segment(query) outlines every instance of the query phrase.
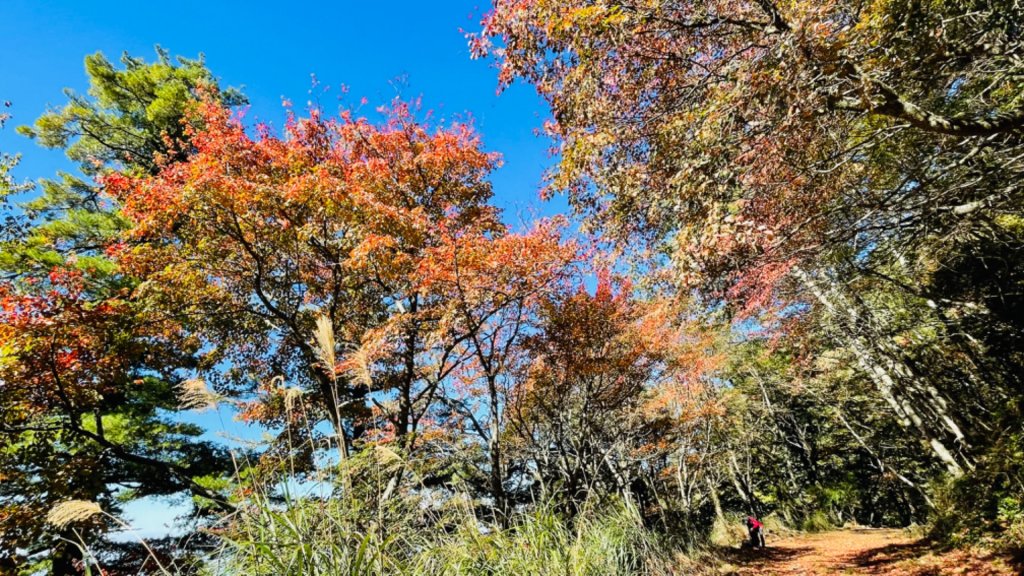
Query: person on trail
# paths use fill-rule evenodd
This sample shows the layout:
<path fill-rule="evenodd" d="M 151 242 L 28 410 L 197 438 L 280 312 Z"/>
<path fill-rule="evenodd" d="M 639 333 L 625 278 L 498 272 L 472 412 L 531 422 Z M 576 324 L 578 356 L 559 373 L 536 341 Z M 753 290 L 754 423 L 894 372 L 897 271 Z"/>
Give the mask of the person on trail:
<path fill-rule="evenodd" d="M 745 523 L 749 533 L 750 543 L 753 548 L 765 548 L 765 541 L 763 531 L 763 524 L 758 519 L 753 516 L 747 516 Z"/>

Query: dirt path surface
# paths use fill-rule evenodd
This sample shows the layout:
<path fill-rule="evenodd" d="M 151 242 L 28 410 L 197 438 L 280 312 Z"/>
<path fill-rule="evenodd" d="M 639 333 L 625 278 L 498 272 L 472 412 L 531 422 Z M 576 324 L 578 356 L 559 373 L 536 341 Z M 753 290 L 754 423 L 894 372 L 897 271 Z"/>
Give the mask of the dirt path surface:
<path fill-rule="evenodd" d="M 925 543 L 900 530 L 856 529 L 798 536 L 775 540 L 769 539 L 767 550 L 736 551 L 729 557 L 723 573 L 740 576 L 865 575 L 928 576 L 951 575 L 1006 576 L 1021 574 L 1020 567 L 1012 567 L 1005 558 L 974 554 L 963 551 L 936 552 Z"/>

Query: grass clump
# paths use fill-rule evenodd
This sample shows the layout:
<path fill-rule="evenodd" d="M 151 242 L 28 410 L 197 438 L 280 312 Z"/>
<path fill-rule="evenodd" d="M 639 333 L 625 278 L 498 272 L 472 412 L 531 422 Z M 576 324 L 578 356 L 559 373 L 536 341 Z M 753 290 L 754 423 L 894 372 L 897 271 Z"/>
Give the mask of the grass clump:
<path fill-rule="evenodd" d="M 613 503 L 599 510 L 588 510 L 570 521 L 542 505 L 513 515 L 504 527 L 477 519 L 467 506 L 454 505 L 442 516 L 425 513 L 423 509 L 404 501 L 392 505 L 375 520 L 366 521 L 358 505 L 342 498 L 322 500 L 295 500 L 276 506 L 266 499 L 234 518 L 233 523 L 221 535 L 224 545 L 210 558 L 202 571 L 209 576 L 244 574 L 253 576 L 402 575 L 412 576 L 441 574 L 456 576 L 519 574 L 562 576 L 633 576 L 671 573 L 669 547 L 643 525 L 634 507 L 624 503 Z"/>
<path fill-rule="evenodd" d="M 416 558 L 415 569 L 409 574 L 491 575 L 508 574 L 563 575 L 595 575 L 622 576 L 669 573 L 670 557 L 667 546 L 653 533 L 644 528 L 636 509 L 626 503 L 615 503 L 601 510 L 585 512 L 570 522 L 545 507 L 515 515 L 508 527 L 501 529 L 491 526 L 481 527 L 472 521 L 462 524 L 457 532 L 444 536 L 439 543 Z"/>
<path fill-rule="evenodd" d="M 733 548 L 739 547 L 749 537 L 746 529 L 743 525 L 743 516 L 735 514 L 730 514 L 725 517 L 716 517 L 712 525 L 708 539 L 709 543 L 715 546 Z"/>
<path fill-rule="evenodd" d="M 813 533 L 824 532 L 832 529 L 835 527 L 828 515 L 824 512 L 816 509 L 804 517 L 800 524 L 801 531 Z"/>

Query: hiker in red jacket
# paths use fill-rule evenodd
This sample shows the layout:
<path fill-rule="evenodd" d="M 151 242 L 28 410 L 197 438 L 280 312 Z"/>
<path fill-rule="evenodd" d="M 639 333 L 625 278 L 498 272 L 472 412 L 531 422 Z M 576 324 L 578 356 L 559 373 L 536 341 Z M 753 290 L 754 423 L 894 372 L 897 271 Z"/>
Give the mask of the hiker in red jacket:
<path fill-rule="evenodd" d="M 753 516 L 748 516 L 745 522 L 747 528 L 749 532 L 750 541 L 752 548 L 765 548 L 765 541 L 763 533 L 763 524 L 758 519 Z"/>

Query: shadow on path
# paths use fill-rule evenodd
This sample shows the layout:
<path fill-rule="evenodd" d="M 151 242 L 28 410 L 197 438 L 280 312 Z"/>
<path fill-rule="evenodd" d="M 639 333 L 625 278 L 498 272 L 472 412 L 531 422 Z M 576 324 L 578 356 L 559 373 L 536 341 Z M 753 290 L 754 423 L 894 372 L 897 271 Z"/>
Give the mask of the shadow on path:
<path fill-rule="evenodd" d="M 969 574 L 977 576 L 1006 574 L 1006 567 L 1018 574 L 1024 574 L 1024 565 L 1019 560 L 993 554 L 968 554 L 961 550 L 940 550 L 926 540 L 919 540 L 908 543 L 898 543 L 866 550 L 849 558 L 850 562 L 865 573 L 874 575 L 897 574 L 912 576 L 937 576 L 947 574 Z M 915 560 L 928 557 L 935 558 L 935 561 L 917 564 Z M 944 556 L 940 560 L 936 555 Z"/>
<path fill-rule="evenodd" d="M 926 540 L 919 540 L 909 543 L 898 543 L 876 548 L 869 549 L 855 555 L 850 559 L 853 564 L 873 574 L 885 574 L 891 571 L 894 565 L 908 560 L 921 557 L 932 551 L 931 545 Z"/>
<path fill-rule="evenodd" d="M 797 558 L 813 551 L 812 547 L 774 547 L 770 546 L 763 549 L 753 549 L 749 548 L 739 549 L 725 549 L 721 555 L 729 563 L 742 566 L 758 566 L 780 564 L 792 561 Z"/>
<path fill-rule="evenodd" d="M 1020 564 L 1005 556 L 987 554 L 978 550 L 942 549 L 925 540 L 914 539 L 903 531 L 891 529 L 849 529 L 823 533 L 797 535 L 780 539 L 766 549 L 722 549 L 719 553 L 723 562 L 722 573 L 740 576 L 929 576 L 1006 576 L 1022 574 Z"/>

